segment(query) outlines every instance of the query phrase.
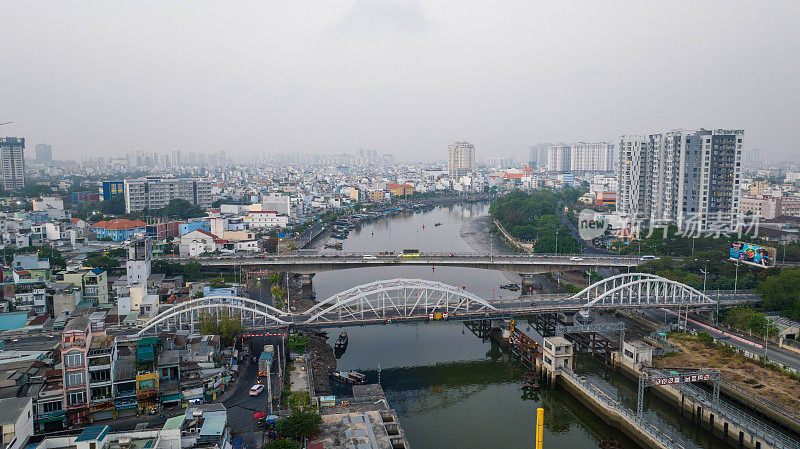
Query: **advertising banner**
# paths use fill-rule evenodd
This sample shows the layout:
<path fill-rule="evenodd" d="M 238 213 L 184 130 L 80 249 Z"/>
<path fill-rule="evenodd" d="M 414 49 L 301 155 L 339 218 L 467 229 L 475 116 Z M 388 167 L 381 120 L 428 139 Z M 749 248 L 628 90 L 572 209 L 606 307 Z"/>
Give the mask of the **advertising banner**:
<path fill-rule="evenodd" d="M 729 258 L 732 260 L 737 260 L 747 264 L 765 268 L 774 267 L 776 263 L 776 257 L 777 251 L 774 247 L 769 247 L 743 242 L 735 242 L 731 245 Z"/>

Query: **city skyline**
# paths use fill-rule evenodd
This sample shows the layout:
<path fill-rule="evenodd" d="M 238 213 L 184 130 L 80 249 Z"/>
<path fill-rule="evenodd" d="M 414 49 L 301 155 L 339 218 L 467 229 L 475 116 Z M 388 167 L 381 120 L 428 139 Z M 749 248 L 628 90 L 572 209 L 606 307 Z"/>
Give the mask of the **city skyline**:
<path fill-rule="evenodd" d="M 448 142 L 467 139 L 486 155 L 512 155 L 522 160 L 529 146 L 538 142 L 615 141 L 619 135 L 643 133 L 651 129 L 730 126 L 748 130 L 748 143 L 781 160 L 797 154 L 798 97 L 791 95 L 800 69 L 795 59 L 781 56 L 798 53 L 800 5 L 775 1 L 768 6 L 739 1 L 722 9 L 708 2 L 649 5 L 621 2 L 601 6 L 588 1 L 565 5 L 513 2 L 500 9 L 467 1 L 455 9 L 449 2 L 380 1 L 360 0 L 301 7 L 294 5 L 215 5 L 109 4 L 85 16 L 72 14 L 70 5 L 4 6 L 3 55 L 21 69 L 0 74 L 3 86 L 13 86 L 0 108 L 1 120 L 15 122 L 2 127 L 1 135 L 25 137 L 28 142 L 52 144 L 59 159 L 74 159 L 83 154 L 96 156 L 137 148 L 166 153 L 174 149 L 207 153 L 298 152 L 342 153 L 370 147 L 404 161 L 439 159 Z M 556 31 L 568 28 L 580 30 L 571 37 Z M 679 38 L 672 31 L 675 23 L 681 23 Z M 626 33 L 617 25 L 625 15 Z M 467 66 L 454 77 L 452 67 Z M 463 32 L 463 23 L 471 23 L 470 33 Z"/>

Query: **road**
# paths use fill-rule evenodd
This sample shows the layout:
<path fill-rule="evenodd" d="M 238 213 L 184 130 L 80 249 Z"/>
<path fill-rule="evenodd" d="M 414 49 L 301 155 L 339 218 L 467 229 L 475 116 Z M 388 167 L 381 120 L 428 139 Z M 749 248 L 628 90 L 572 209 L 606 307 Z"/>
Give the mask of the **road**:
<path fill-rule="evenodd" d="M 240 371 L 235 390 L 223 401 L 228 413 L 228 421 L 235 436 L 241 436 L 243 440 L 243 447 L 247 449 L 260 449 L 263 444 L 263 431 L 256 427 L 256 419 L 252 416 L 259 411 L 269 415 L 268 404 L 268 395 L 266 391 L 255 397 L 249 395 L 249 389 L 256 383 L 258 371 L 257 362 L 253 362 L 252 357 L 258 359 L 264 344 L 277 344 L 278 340 L 271 337 L 266 343 L 264 338 L 254 338 L 251 343 L 250 360 L 240 366 Z M 276 397 L 280 394 L 277 379 L 277 364 L 273 364 L 272 386 Z"/>
<path fill-rule="evenodd" d="M 746 338 L 730 334 L 714 327 L 705 324 L 693 319 L 690 314 L 688 322 L 688 328 L 700 332 L 706 332 L 717 339 L 737 348 L 751 352 L 760 355 L 764 355 L 763 341 L 759 342 L 755 339 Z M 768 345 L 767 350 L 767 357 L 771 360 L 781 363 L 794 369 L 800 371 L 800 354 L 799 354 L 773 346 Z M 658 322 L 677 323 L 677 315 L 673 312 L 660 309 L 647 309 L 644 313 L 649 318 Z"/>
<path fill-rule="evenodd" d="M 262 267 L 302 274 L 309 274 L 327 271 L 366 267 L 407 265 L 428 266 L 450 266 L 489 269 L 511 272 L 532 274 L 549 272 L 553 270 L 580 270 L 588 268 L 620 268 L 635 267 L 645 262 L 641 257 L 606 255 L 568 255 L 540 254 L 530 255 L 504 254 L 500 255 L 467 253 L 444 253 L 382 254 L 376 252 L 371 254 L 350 253 L 346 254 L 303 254 L 259 256 L 233 256 L 182 258 L 172 258 L 168 260 L 179 263 L 200 262 L 205 269 L 216 268 Z"/>

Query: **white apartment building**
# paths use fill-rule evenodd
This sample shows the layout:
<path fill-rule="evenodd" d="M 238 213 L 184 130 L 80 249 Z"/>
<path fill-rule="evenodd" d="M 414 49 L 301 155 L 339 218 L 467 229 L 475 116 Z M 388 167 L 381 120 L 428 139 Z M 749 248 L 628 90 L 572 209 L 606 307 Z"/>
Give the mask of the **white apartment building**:
<path fill-rule="evenodd" d="M 207 180 L 196 178 L 171 178 L 147 177 L 139 179 L 124 181 L 124 193 L 126 212 L 133 212 L 145 209 L 159 209 L 164 207 L 173 199 L 183 199 L 203 208 L 210 208 L 212 202 L 211 183 Z"/>
<path fill-rule="evenodd" d="M 731 224 L 739 210 L 739 199 L 741 168 L 741 152 L 744 130 L 708 130 L 702 129 L 698 131 L 674 130 L 669 132 L 644 135 L 626 135 L 620 137 L 617 210 L 624 218 L 644 220 L 642 224 L 653 223 L 675 222 L 680 228 L 690 226 L 699 231 L 705 231 L 711 226 L 723 228 Z"/>
<path fill-rule="evenodd" d="M 740 212 L 744 214 L 749 213 L 767 220 L 774 219 L 781 216 L 800 216 L 800 198 L 794 197 L 773 196 L 761 195 L 743 195 L 740 200 Z"/>
<path fill-rule="evenodd" d="M 547 170 L 554 172 L 566 172 L 571 170 L 571 149 L 570 145 L 564 144 L 554 144 L 547 147 Z"/>
<path fill-rule="evenodd" d="M 465 141 L 455 142 L 448 146 L 448 167 L 449 175 L 455 179 L 465 175 L 475 170 L 475 150 L 473 145 Z"/>
<path fill-rule="evenodd" d="M 247 216 L 244 217 L 244 221 L 248 228 L 249 229 L 259 229 L 265 228 L 286 227 L 288 224 L 288 216 L 280 214 L 276 211 L 250 211 Z"/>
<path fill-rule="evenodd" d="M 570 144 L 554 144 L 548 145 L 546 150 L 547 156 L 547 170 L 555 172 L 609 172 L 614 171 L 614 145 L 606 142 L 578 142 Z"/>

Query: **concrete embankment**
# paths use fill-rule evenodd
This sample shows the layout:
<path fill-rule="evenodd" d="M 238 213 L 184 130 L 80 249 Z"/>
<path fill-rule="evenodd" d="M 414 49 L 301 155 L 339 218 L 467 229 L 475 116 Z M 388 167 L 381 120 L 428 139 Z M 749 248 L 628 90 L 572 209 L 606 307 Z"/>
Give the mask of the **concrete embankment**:
<path fill-rule="evenodd" d="M 610 426 L 618 429 L 641 446 L 656 449 L 672 449 L 676 448 L 675 442 L 663 437 L 659 438 L 656 433 L 656 429 L 648 429 L 646 424 L 636 418 L 620 404 L 615 404 L 611 398 L 602 398 L 600 392 L 595 391 L 579 380 L 568 375 L 563 374 L 558 377 L 558 384 L 585 405 Z"/>
<path fill-rule="evenodd" d="M 647 392 L 657 395 L 668 403 L 673 405 L 685 416 L 697 424 L 707 429 L 727 444 L 735 447 L 751 449 L 786 448 L 796 448 L 800 446 L 797 441 L 765 423 L 758 420 L 746 412 L 736 409 L 723 401 L 716 407 L 708 400 L 686 392 L 676 385 L 662 385 L 648 388 Z M 621 372 L 631 378 L 638 381 L 641 368 L 620 357 L 615 357 L 615 367 Z M 744 403 L 748 405 L 751 400 L 747 399 Z"/>

